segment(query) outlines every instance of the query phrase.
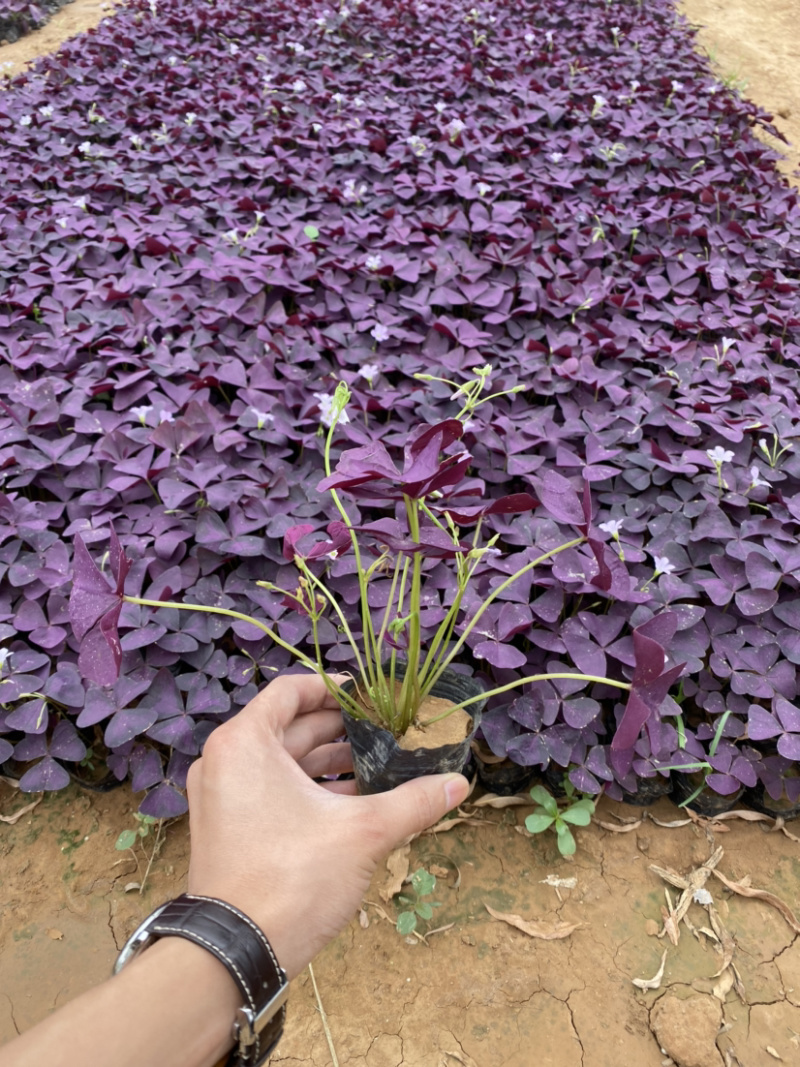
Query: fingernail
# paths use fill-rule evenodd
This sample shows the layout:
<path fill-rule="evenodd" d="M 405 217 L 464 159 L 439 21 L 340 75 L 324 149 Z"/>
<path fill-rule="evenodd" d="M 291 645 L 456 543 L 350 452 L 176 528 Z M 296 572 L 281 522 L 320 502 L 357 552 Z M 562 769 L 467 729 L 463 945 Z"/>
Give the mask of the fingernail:
<path fill-rule="evenodd" d="M 460 774 L 450 774 L 445 782 L 445 795 L 449 810 L 457 806 L 465 798 L 468 786 L 468 782 L 464 776 Z"/>

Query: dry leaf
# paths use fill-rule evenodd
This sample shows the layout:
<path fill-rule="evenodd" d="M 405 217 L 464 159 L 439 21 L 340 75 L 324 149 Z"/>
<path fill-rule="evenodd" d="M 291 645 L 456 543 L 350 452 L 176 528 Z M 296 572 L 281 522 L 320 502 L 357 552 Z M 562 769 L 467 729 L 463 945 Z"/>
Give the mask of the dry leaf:
<path fill-rule="evenodd" d="M 46 930 L 48 937 L 53 940 L 63 940 L 64 936 L 60 930 L 53 928 Z"/>
<path fill-rule="evenodd" d="M 712 995 L 724 1003 L 727 996 L 734 984 L 734 976 L 731 968 L 726 968 L 712 988 Z"/>
<path fill-rule="evenodd" d="M 443 820 L 434 826 L 423 832 L 426 835 L 435 835 L 436 833 L 449 831 L 461 823 L 467 823 L 473 825 L 497 825 L 490 822 L 484 822 L 471 815 L 464 815 Z"/>
<path fill-rule="evenodd" d="M 141 884 L 135 881 L 131 881 L 124 886 L 124 892 L 129 892 L 141 889 Z"/>
<path fill-rule="evenodd" d="M 766 1046 L 765 1049 L 768 1054 L 777 1060 L 782 1061 L 782 1058 L 776 1050 L 771 1046 Z"/>
<path fill-rule="evenodd" d="M 544 884 L 556 888 L 574 889 L 577 885 L 577 877 L 561 878 L 553 874 L 549 874 L 545 879 L 540 880 L 540 884 Z"/>
<path fill-rule="evenodd" d="M 585 924 L 580 922 L 570 923 L 558 921 L 552 925 L 534 920 L 528 921 L 517 915 L 495 911 L 489 905 L 485 904 L 486 909 L 493 917 L 510 925 L 531 937 L 546 940 L 563 939 Z"/>
<path fill-rule="evenodd" d="M 474 802 L 470 802 L 470 806 L 477 808 L 484 807 L 489 807 L 495 809 L 501 809 L 518 806 L 533 806 L 533 801 L 531 797 L 526 795 L 505 796 L 501 796 L 493 794 L 486 794 Z"/>
<path fill-rule="evenodd" d="M 400 891 L 404 882 L 408 876 L 410 863 L 410 845 L 405 845 L 392 851 L 386 859 L 386 867 L 390 877 L 385 886 L 379 889 L 379 895 L 384 902 L 388 903 L 394 895 Z"/>
<path fill-rule="evenodd" d="M 615 833 L 627 833 L 640 827 L 643 820 L 641 819 L 635 822 L 622 825 L 617 825 L 598 820 L 594 820 L 596 824 L 605 829 Z"/>
<path fill-rule="evenodd" d="M 365 909 L 360 907 L 358 914 L 359 924 L 363 929 L 367 929 L 370 925 L 369 918 Z"/>
<path fill-rule="evenodd" d="M 728 888 L 738 895 L 762 900 L 781 912 L 788 924 L 795 933 L 800 933 L 800 924 L 791 909 L 779 898 L 773 894 L 763 890 L 753 889 L 740 883 L 733 882 L 719 872 L 715 870 L 714 875 Z"/>
<path fill-rule="evenodd" d="M 677 828 L 686 826 L 690 824 L 692 820 L 690 819 L 670 821 L 664 821 L 658 819 L 648 812 L 647 817 L 658 826 L 665 828 Z"/>
<path fill-rule="evenodd" d="M 426 937 L 430 937 L 435 934 L 441 933 L 451 929 L 455 926 L 455 921 L 450 923 L 434 929 L 427 932 Z"/>
<path fill-rule="evenodd" d="M 633 979 L 632 982 L 637 988 L 644 990 L 656 990 L 660 987 L 664 972 L 667 955 L 667 950 L 665 949 L 662 955 L 661 963 L 659 968 L 655 975 L 650 979 Z"/>
<path fill-rule="evenodd" d="M 14 824 L 24 815 L 31 811 L 42 801 L 43 797 L 39 796 L 36 800 L 20 809 L 10 816 L 4 816 L 0 815 L 0 822 L 7 824 Z"/>
<path fill-rule="evenodd" d="M 364 904 L 371 906 L 376 910 L 380 917 L 388 922 L 393 926 L 395 926 L 395 922 L 378 903 L 368 900 L 364 900 Z"/>

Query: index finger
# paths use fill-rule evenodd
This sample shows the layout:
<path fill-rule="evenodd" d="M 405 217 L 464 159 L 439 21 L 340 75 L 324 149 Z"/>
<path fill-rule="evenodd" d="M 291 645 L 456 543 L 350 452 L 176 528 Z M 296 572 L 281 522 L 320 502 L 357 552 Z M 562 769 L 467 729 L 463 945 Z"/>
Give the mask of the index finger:
<path fill-rule="evenodd" d="M 283 732 L 298 716 L 321 710 L 336 710 L 339 705 L 334 695 L 330 693 L 323 679 L 317 674 L 310 673 L 302 675 L 285 675 L 271 682 L 249 702 L 236 718 L 242 721 L 267 719 L 276 731 Z M 347 676 L 338 674 L 327 676 L 337 685 L 347 680 Z"/>

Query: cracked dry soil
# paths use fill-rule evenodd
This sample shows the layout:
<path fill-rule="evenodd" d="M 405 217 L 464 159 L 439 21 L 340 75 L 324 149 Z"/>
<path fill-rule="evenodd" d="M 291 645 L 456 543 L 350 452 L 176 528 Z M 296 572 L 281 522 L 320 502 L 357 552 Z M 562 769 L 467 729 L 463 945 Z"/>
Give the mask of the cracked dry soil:
<path fill-rule="evenodd" d="M 455 925 L 423 942 L 406 943 L 372 904 L 365 904 L 370 926 L 364 928 L 357 919 L 315 960 L 315 975 L 341 1067 L 660 1067 L 665 1060 L 651 1027 L 655 1006 L 663 997 L 710 1002 L 721 959 L 710 938 L 683 929 L 677 946 L 657 937 L 666 901 L 663 882 L 650 864 L 687 876 L 722 845 L 721 872 L 731 881 L 749 876 L 753 887 L 768 889 L 800 913 L 800 843 L 757 823 L 731 821 L 711 827 L 695 823 L 667 830 L 646 819 L 631 832 L 613 833 L 596 824 L 578 832 L 578 852 L 572 863 L 559 857 L 552 834 L 531 839 L 517 831 L 528 809 L 482 810 L 471 823 L 412 843 L 411 868 L 433 865 L 451 873 L 438 879 L 436 924 Z M 130 827 L 139 801 L 125 788 L 106 794 L 85 794 L 73 786 L 62 794 L 47 794 L 34 810 L 0 831 L 0 1043 L 108 975 L 118 947 L 153 907 L 183 890 L 188 864 L 188 819 L 172 823 L 143 895 L 124 887 L 138 876 L 132 856 L 113 849 L 120 830 Z M 735 961 L 745 990 L 744 1003 L 731 988 L 720 1005 L 724 1034 L 693 1042 L 699 1067 L 775 1067 L 774 1051 L 786 1064 L 800 1063 L 800 939 L 780 912 L 761 900 L 741 898 L 711 877 L 707 883 L 722 921 L 735 942 Z M 286 1036 L 270 1062 L 283 1067 L 327 1067 L 331 1058 L 307 971 L 294 982 Z M 585 924 L 562 941 L 535 940 L 487 914 L 485 906 L 550 923 L 558 919 Z M 641 817 L 642 811 L 603 800 L 597 817 L 604 822 Z M 9 815 L 30 800 L 0 782 L 0 814 Z M 631 980 L 655 975 L 665 947 L 667 958 L 661 989 L 642 993 Z M 668 800 L 649 809 L 661 821 L 682 817 Z M 389 875 L 381 868 L 367 898 L 378 904 Z M 692 904 L 687 915 L 697 929 L 709 922 L 704 908 Z M 550 875 L 578 880 L 575 889 L 554 888 L 543 881 Z"/>
<path fill-rule="evenodd" d="M 674 1018 L 710 1017 L 723 1019 L 717 1039 L 691 1033 L 685 1067 L 774 1067 L 776 1063 L 800 1064 L 800 938 L 776 909 L 759 900 L 734 895 L 712 878 L 708 884 L 721 920 L 735 943 L 734 959 L 744 987 L 744 1001 L 730 988 L 722 1005 L 712 994 L 721 961 L 709 936 L 683 929 L 677 946 L 657 937 L 666 903 L 664 882 L 649 869 L 651 864 L 687 875 L 706 861 L 718 843 L 726 850 L 719 869 L 732 881 L 750 876 L 752 886 L 770 890 L 800 913 L 800 844 L 756 824 L 733 821 L 711 830 L 695 824 L 667 830 L 650 822 L 621 835 L 594 826 L 579 833 L 579 850 L 573 864 L 560 858 L 550 837 L 529 840 L 516 832 L 526 809 L 483 813 L 475 823 L 413 843 L 411 870 L 423 863 L 458 869 L 437 886 L 437 922 L 455 924 L 426 943 L 406 944 L 370 904 L 368 929 L 355 920 L 315 961 L 316 977 L 341 1067 L 659 1067 L 670 1064 L 653 1035 L 666 1008 Z M 49 796 L 15 824 L 0 827 L 0 1045 L 108 975 L 118 947 L 147 913 L 184 888 L 188 862 L 188 819 L 172 824 L 143 896 L 123 888 L 138 876 L 132 857 L 113 849 L 119 832 L 132 826 L 138 803 L 126 788 L 107 794 L 86 794 L 75 788 Z M 730 76 L 748 96 L 774 115 L 776 127 L 793 145 L 764 138 L 788 157 L 778 166 L 789 179 L 800 163 L 800 0 L 682 0 L 679 7 L 700 30 L 698 44 L 712 55 L 721 77 Z M 271 1063 L 289 1067 L 332 1063 L 307 971 L 294 983 L 287 1032 Z M 0 50 L 11 74 L 111 13 L 99 0 L 75 0 L 40 31 Z M 586 924 L 562 941 L 537 941 L 487 915 L 486 903 L 498 911 L 518 913 L 527 919 L 579 921 Z M 0 814 L 9 815 L 29 801 L 0 781 Z M 665 946 L 668 952 L 660 990 L 641 992 L 631 982 L 657 973 Z M 637 810 L 602 801 L 599 819 L 639 817 Z M 541 881 L 551 875 L 577 879 L 576 888 L 555 890 Z M 679 817 L 669 801 L 651 809 L 663 821 Z M 694 904 L 686 915 L 699 931 L 708 917 Z M 387 873 L 380 871 L 368 899 L 377 901 Z"/>

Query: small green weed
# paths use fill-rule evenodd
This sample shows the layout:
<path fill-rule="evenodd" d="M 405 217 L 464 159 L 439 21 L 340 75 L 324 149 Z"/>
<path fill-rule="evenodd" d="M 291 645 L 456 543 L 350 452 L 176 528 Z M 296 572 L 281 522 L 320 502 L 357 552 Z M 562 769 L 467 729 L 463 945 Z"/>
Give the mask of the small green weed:
<path fill-rule="evenodd" d="M 526 829 L 533 834 L 543 833 L 551 827 L 556 831 L 559 852 L 564 856 L 573 855 L 576 850 L 576 842 L 569 824 L 580 826 L 588 826 L 595 811 L 595 801 L 590 797 L 577 794 L 569 779 L 565 778 L 565 784 L 567 806 L 560 808 L 557 800 L 542 786 L 538 785 L 531 789 L 530 794 L 537 806 L 525 821 Z"/>
<path fill-rule="evenodd" d="M 422 897 L 429 897 L 434 891 L 436 884 L 436 877 L 423 868 L 419 868 L 411 876 L 411 892 L 413 896 L 402 894 L 398 896 L 399 902 L 408 906 L 406 910 L 402 911 L 398 914 L 396 926 L 397 930 L 401 935 L 408 936 L 416 931 L 419 919 L 429 921 L 433 916 L 433 908 L 442 907 L 440 903 L 433 901 L 424 901 Z"/>
<path fill-rule="evenodd" d="M 119 851 L 130 851 L 136 863 L 137 871 L 141 871 L 139 860 L 134 847 L 138 844 L 147 862 L 147 865 L 141 882 L 138 887 L 140 896 L 143 892 L 153 863 L 160 851 L 165 839 L 163 819 L 157 820 L 153 817 L 135 812 L 134 817 L 139 824 L 137 828 L 124 830 L 119 835 L 115 844 L 115 849 Z M 152 835 L 152 846 L 149 854 L 143 842 Z"/>

